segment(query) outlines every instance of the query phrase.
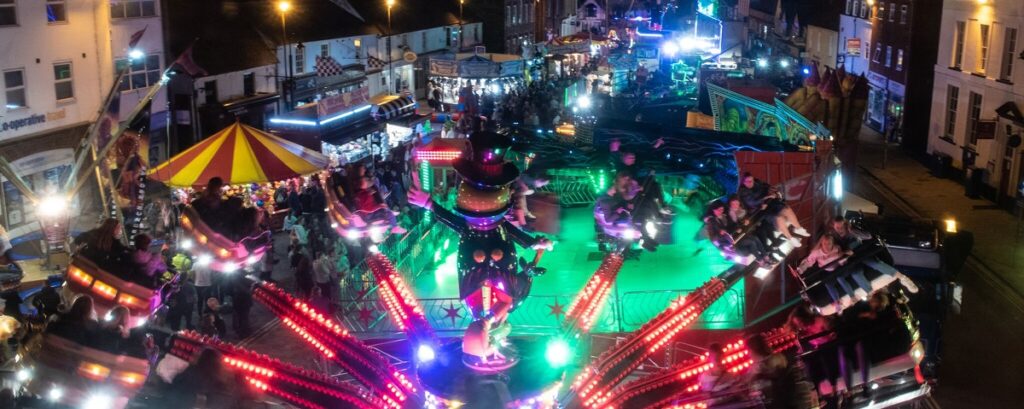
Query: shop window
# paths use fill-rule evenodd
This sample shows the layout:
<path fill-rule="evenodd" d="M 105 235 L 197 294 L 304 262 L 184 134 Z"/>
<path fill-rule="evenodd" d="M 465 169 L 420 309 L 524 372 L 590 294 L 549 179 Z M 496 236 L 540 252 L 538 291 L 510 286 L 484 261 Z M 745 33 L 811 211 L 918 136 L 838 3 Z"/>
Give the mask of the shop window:
<path fill-rule="evenodd" d="M 245 96 L 250 96 L 255 95 L 255 77 L 254 73 L 247 73 L 243 75 L 243 92 Z"/>
<path fill-rule="evenodd" d="M 143 58 L 133 59 L 119 59 L 115 60 L 115 75 L 125 69 L 128 70 L 119 88 L 122 91 L 144 88 L 159 83 L 162 73 L 159 55 L 147 55 Z"/>
<path fill-rule="evenodd" d="M 980 117 L 982 101 L 982 96 L 974 92 L 970 92 L 969 97 L 969 105 L 967 129 L 968 139 L 969 145 L 973 146 L 977 143 L 978 137 L 978 122 L 980 121 Z"/>
<path fill-rule="evenodd" d="M 898 71 L 902 71 L 903 69 L 903 61 L 904 53 L 902 49 L 898 49 L 897 51 L 896 64 L 896 70 Z"/>
<path fill-rule="evenodd" d="M 156 16 L 156 0 L 119 0 L 111 2 L 111 18 L 128 18 L 151 17 Z"/>
<path fill-rule="evenodd" d="M 69 62 L 63 62 L 59 63 L 55 63 L 53 67 L 54 69 L 55 93 L 57 101 L 69 100 L 74 98 L 74 92 L 72 74 L 72 64 Z"/>
<path fill-rule="evenodd" d="M 67 22 L 66 0 L 46 0 L 46 5 L 47 23 L 63 23 Z"/>
<path fill-rule="evenodd" d="M 956 24 L 954 36 L 955 43 L 953 51 L 952 67 L 958 69 L 962 69 L 962 63 L 966 29 L 966 23 L 963 21 L 957 21 Z"/>
<path fill-rule="evenodd" d="M 958 111 L 959 95 L 959 88 L 952 85 L 947 85 L 947 94 L 945 126 L 945 137 L 949 139 L 953 139 L 955 134 L 956 123 Z"/>
<path fill-rule="evenodd" d="M 1017 28 L 1006 28 L 1005 31 L 1002 64 L 1000 72 L 1000 79 L 1006 81 L 1012 81 L 1013 62 L 1017 55 L 1016 43 L 1017 41 Z"/>
<path fill-rule="evenodd" d="M 210 105 L 214 105 L 218 103 L 217 80 L 212 80 L 210 81 L 205 81 L 203 87 L 205 98 L 205 104 Z"/>
<path fill-rule="evenodd" d="M 16 0 L 0 0 L 0 26 L 10 26 L 17 25 L 17 19 Z"/>
<path fill-rule="evenodd" d="M 908 13 L 908 5 L 901 5 L 900 8 L 900 16 L 899 20 L 900 24 L 905 24 L 907 23 Z"/>
<path fill-rule="evenodd" d="M 27 107 L 24 72 L 23 68 L 12 70 L 4 71 L 5 105 L 7 110 L 17 109 Z"/>
<path fill-rule="evenodd" d="M 979 34 L 980 48 L 979 52 L 978 71 L 982 73 L 986 72 L 989 51 L 990 33 L 990 26 L 985 24 L 980 24 Z"/>

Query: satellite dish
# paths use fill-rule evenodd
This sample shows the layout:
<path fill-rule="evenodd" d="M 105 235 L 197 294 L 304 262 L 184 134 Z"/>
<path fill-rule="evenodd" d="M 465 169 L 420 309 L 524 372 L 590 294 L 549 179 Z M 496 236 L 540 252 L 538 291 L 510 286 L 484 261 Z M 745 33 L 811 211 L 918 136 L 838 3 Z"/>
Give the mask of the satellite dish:
<path fill-rule="evenodd" d="M 409 63 L 412 63 L 416 61 L 418 57 L 416 53 L 410 50 L 408 50 L 403 53 L 403 60 Z"/>

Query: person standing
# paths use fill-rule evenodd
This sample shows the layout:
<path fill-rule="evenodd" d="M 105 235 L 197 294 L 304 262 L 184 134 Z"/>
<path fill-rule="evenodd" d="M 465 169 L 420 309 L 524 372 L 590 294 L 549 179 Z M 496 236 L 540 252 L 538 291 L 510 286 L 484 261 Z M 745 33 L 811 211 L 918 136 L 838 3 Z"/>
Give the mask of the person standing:
<path fill-rule="evenodd" d="M 333 280 L 335 276 L 333 268 L 334 264 L 328 255 L 327 251 L 318 251 L 316 259 L 313 263 L 313 276 L 315 284 L 320 290 L 322 295 L 330 299 L 332 294 Z"/>
<path fill-rule="evenodd" d="M 232 320 L 233 329 L 239 339 L 243 339 L 249 336 L 251 332 L 250 319 L 250 311 L 253 303 L 251 292 L 251 287 L 249 279 L 242 275 L 236 273 L 231 279 L 232 302 L 234 309 L 233 322 Z"/>
<path fill-rule="evenodd" d="M 214 283 L 214 273 L 208 264 L 197 264 L 193 267 L 194 277 L 194 284 L 197 296 L 197 311 L 204 312 L 204 304 L 209 297 L 216 297 Z"/>
<path fill-rule="evenodd" d="M 185 319 L 185 328 L 190 330 L 194 329 L 193 316 L 194 306 L 197 305 L 198 299 L 196 288 L 190 279 L 186 278 L 182 282 L 177 292 L 172 296 L 167 316 L 168 325 L 172 330 L 177 331 L 181 328 L 181 320 Z"/>
<path fill-rule="evenodd" d="M 293 272 L 296 284 L 296 293 L 299 298 L 304 299 L 308 298 L 314 285 L 312 263 L 310 259 L 304 252 L 297 248 L 294 248 L 292 258 Z"/>

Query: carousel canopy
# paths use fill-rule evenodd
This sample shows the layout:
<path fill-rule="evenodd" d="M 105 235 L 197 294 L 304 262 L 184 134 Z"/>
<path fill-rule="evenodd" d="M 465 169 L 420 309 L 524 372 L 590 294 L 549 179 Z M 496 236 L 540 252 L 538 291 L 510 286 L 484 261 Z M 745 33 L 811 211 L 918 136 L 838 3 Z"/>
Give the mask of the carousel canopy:
<path fill-rule="evenodd" d="M 328 165 L 329 160 L 319 153 L 305 148 L 297 144 L 246 125 L 237 122 L 231 125 L 152 169 L 149 173 L 149 177 L 174 187 L 187 187 L 204 186 L 211 177 L 220 177 L 229 185 L 279 181 L 319 171 Z"/>

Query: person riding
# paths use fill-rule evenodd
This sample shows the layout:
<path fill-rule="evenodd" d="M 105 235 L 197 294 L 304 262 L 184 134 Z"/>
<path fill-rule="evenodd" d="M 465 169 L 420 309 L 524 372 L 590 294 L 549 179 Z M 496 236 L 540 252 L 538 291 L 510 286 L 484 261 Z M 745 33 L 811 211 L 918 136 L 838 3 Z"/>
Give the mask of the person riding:
<path fill-rule="evenodd" d="M 846 250 L 852 250 L 859 246 L 862 242 L 871 238 L 871 234 L 862 231 L 854 227 L 842 216 L 837 216 L 830 222 L 830 233 L 835 236 L 839 245 Z"/>
<path fill-rule="evenodd" d="M 97 228 L 86 232 L 81 235 L 83 246 L 80 252 L 83 256 L 99 265 L 102 269 L 113 272 L 124 273 L 124 266 L 130 265 L 130 256 L 131 250 L 120 241 L 123 231 L 121 223 L 116 218 L 108 218 Z"/>
<path fill-rule="evenodd" d="M 87 344 L 91 342 L 94 336 L 94 333 L 98 325 L 96 320 L 93 299 L 88 295 L 81 295 L 72 303 L 70 308 L 65 312 L 57 315 L 53 322 L 49 323 L 46 329 L 46 332 L 72 341 L 81 344 Z"/>
<path fill-rule="evenodd" d="M 134 237 L 135 249 L 132 258 L 138 278 L 137 282 L 142 283 L 147 286 L 153 286 L 162 273 L 167 271 L 167 267 L 160 254 L 154 253 L 149 250 L 152 240 L 148 234 L 139 234 Z"/>
<path fill-rule="evenodd" d="M 721 249 L 734 249 L 739 255 L 753 257 L 762 262 L 767 262 L 766 257 L 769 256 L 763 244 L 759 241 L 751 237 L 747 236 L 742 237 L 737 241 L 734 236 L 735 228 L 732 222 L 726 214 L 725 205 L 719 201 L 716 201 L 710 205 L 708 213 L 704 219 L 706 232 L 708 237 L 715 245 Z"/>
<path fill-rule="evenodd" d="M 771 232 L 766 230 L 765 225 L 760 223 L 756 227 L 748 228 L 751 222 L 751 218 L 754 212 L 748 212 L 737 195 L 731 195 L 728 200 L 728 212 L 729 220 L 732 222 L 734 231 L 738 233 L 749 229 L 748 235 L 756 238 L 766 250 L 772 248 L 774 243 L 771 239 Z M 776 247 L 773 252 L 780 257 L 785 257 Z"/>
<path fill-rule="evenodd" d="M 800 241 L 793 236 L 794 234 L 805 237 L 811 236 L 801 225 L 793 210 L 786 204 L 777 190 L 770 185 L 753 177 L 751 173 L 747 172 L 743 176 L 737 194 L 748 212 L 763 210 L 767 217 L 774 217 L 776 230 L 789 240 L 793 247 L 801 247 Z"/>
<path fill-rule="evenodd" d="M 736 375 L 728 371 L 724 362 L 725 354 L 720 344 L 714 343 L 709 346 L 707 362 L 714 366 L 701 373 L 698 379 L 700 391 L 707 396 L 707 408 L 728 407 L 730 403 L 735 403 L 743 399 L 737 393 L 739 388 L 743 386 L 742 380 Z"/>

